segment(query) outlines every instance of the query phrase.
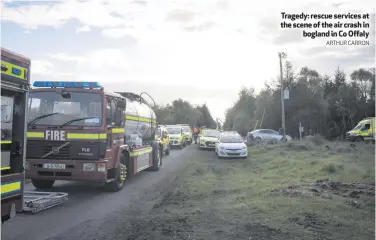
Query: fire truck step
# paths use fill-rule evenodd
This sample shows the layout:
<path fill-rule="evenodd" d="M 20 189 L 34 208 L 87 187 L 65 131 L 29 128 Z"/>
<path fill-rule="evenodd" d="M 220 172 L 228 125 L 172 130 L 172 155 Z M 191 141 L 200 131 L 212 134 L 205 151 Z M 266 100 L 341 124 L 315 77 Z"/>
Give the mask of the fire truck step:
<path fill-rule="evenodd" d="M 116 178 L 110 178 L 106 180 L 106 183 L 108 183 L 112 182 L 116 180 Z"/>
<path fill-rule="evenodd" d="M 68 200 L 68 195 L 67 193 L 57 192 L 46 192 L 28 191 L 24 191 L 24 206 L 23 211 L 27 212 L 36 213 L 53 207 L 59 205 Z"/>

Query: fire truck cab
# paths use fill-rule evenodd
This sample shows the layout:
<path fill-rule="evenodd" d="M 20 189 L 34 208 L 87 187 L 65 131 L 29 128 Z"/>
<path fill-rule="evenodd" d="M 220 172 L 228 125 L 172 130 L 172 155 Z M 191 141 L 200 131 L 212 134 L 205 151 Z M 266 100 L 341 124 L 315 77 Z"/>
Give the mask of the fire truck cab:
<path fill-rule="evenodd" d="M 5 49 L 1 47 L 1 214 L 3 223 L 16 215 L 16 211 L 22 211 L 23 207 L 24 166 L 25 154 L 24 154 L 26 139 L 26 126 L 25 122 L 26 118 L 26 110 L 27 96 L 29 88 L 30 66 L 30 59 Z"/>
<path fill-rule="evenodd" d="M 28 120 L 26 164 L 26 175 L 37 189 L 51 188 L 56 180 L 70 180 L 93 181 L 104 183 L 112 191 L 118 191 L 123 188 L 124 183 L 134 175 L 141 171 L 146 169 L 158 171 L 162 163 L 162 153 L 155 135 L 157 127 L 156 116 L 150 105 L 139 95 L 131 93 L 121 93 L 107 92 L 96 82 L 34 82 L 34 88 L 30 92 L 28 107 L 29 111 Z"/>

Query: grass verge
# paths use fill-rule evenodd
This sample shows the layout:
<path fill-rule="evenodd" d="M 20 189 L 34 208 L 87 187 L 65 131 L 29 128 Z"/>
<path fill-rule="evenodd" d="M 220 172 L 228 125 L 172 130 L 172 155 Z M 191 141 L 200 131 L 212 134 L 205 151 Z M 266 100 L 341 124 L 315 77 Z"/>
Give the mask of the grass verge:
<path fill-rule="evenodd" d="M 153 226 L 153 234 L 161 239 L 246 239 L 339 239 L 374 239 L 375 209 L 374 186 L 375 182 L 374 145 L 370 144 L 332 143 L 291 142 L 279 145 L 259 145 L 250 147 L 248 159 L 218 160 L 213 152 L 199 151 L 187 163 L 179 183 L 154 209 L 150 220 Z"/>

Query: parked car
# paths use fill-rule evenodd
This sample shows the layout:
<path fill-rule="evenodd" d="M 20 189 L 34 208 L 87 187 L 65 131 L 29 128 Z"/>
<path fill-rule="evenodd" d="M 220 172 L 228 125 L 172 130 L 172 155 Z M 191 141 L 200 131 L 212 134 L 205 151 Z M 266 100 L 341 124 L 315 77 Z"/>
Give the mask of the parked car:
<path fill-rule="evenodd" d="M 247 139 L 248 141 L 263 142 L 269 141 L 278 142 L 282 140 L 283 136 L 278 132 L 274 130 L 270 129 L 258 129 L 247 133 Z M 292 139 L 289 135 L 286 135 L 286 140 L 289 141 Z"/>
<path fill-rule="evenodd" d="M 215 152 L 219 159 L 220 158 L 247 158 L 248 156 L 248 149 L 243 139 L 240 135 L 236 133 L 237 134 L 221 134 L 217 143 L 216 144 L 215 148 Z"/>
<path fill-rule="evenodd" d="M 204 129 L 202 132 L 202 133 L 198 140 L 198 148 L 201 149 L 213 149 L 215 148 L 215 144 L 218 140 L 219 137 L 221 133 L 217 130 L 213 129 Z"/>
<path fill-rule="evenodd" d="M 166 126 L 170 139 L 170 146 L 173 147 L 177 147 L 180 149 L 184 148 L 186 145 L 186 138 L 184 134 L 182 126 L 176 125 L 168 125 Z"/>

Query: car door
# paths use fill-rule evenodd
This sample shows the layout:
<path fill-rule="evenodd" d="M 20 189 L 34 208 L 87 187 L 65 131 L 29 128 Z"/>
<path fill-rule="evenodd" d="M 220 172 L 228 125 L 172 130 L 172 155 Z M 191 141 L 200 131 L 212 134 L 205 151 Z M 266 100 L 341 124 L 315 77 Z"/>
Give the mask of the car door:
<path fill-rule="evenodd" d="M 372 132 L 371 125 L 370 123 L 366 123 L 362 129 L 361 130 L 361 135 L 366 138 L 372 136 Z"/>
<path fill-rule="evenodd" d="M 268 130 L 268 134 L 270 137 L 269 141 L 270 140 L 278 140 L 278 141 L 283 137 L 276 131 L 272 130 Z"/>
<path fill-rule="evenodd" d="M 259 130 L 257 135 L 259 136 L 257 137 L 260 137 L 262 141 L 268 141 L 270 136 L 268 135 L 267 130 Z"/>

